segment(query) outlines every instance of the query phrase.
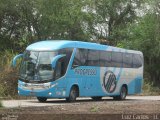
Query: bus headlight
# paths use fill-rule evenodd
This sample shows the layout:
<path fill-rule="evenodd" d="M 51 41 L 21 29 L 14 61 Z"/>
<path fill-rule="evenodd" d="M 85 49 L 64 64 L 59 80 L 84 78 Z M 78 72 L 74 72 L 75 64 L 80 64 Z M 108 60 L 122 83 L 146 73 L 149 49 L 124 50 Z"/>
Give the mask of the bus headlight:
<path fill-rule="evenodd" d="M 54 83 L 56 84 L 52 84 L 51 87 L 54 87 L 58 85 L 58 83 Z"/>
<path fill-rule="evenodd" d="M 50 89 L 49 88 L 51 87 L 51 83 L 45 83 L 43 84 L 44 88 Z"/>
<path fill-rule="evenodd" d="M 49 83 L 44 83 L 44 88 L 52 88 L 56 86 L 57 84 L 58 83 L 53 84 Z"/>

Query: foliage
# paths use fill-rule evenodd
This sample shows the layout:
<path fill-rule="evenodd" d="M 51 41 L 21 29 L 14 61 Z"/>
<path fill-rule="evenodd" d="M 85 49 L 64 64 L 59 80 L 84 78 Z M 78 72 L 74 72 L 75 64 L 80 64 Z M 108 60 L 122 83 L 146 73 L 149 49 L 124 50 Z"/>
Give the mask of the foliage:
<path fill-rule="evenodd" d="M 39 30 L 40 30 L 41 37 L 45 39 L 68 39 L 75 40 L 73 39 L 80 40 L 85 40 L 90 39 L 86 36 L 88 35 L 84 33 L 86 31 L 83 31 L 83 26 L 84 22 L 88 22 L 85 20 L 90 18 L 89 17 L 88 13 L 82 11 L 82 9 L 85 5 L 86 1 L 82 2 L 81 0 L 58 0 L 51 0 L 47 1 L 41 0 L 41 5 L 39 11 L 41 14 Z"/>
<path fill-rule="evenodd" d="M 11 2 L 8 0 L 6 1 L 2 0 L 1 4 L 0 5 L 0 11 L 4 11 L 0 13 L 0 40 L 1 38 L 0 45 L 1 43 L 0 49 L 4 50 L 5 49 L 12 49 L 18 51 L 23 51 L 26 46 L 31 43 L 37 41 L 35 40 L 54 39 L 63 39 L 80 40 L 84 40 L 88 41 L 91 36 L 87 29 L 86 24 L 91 23 L 93 16 L 91 13 L 85 11 L 84 8 L 88 5 L 90 0 L 83 1 L 79 0 L 46 0 L 48 1 L 42 0 L 33 0 L 35 1 L 27 0 L 22 1 L 20 0 L 12 0 Z"/>
<path fill-rule="evenodd" d="M 125 39 L 125 34 L 122 29 L 124 29 L 126 28 L 128 23 L 132 23 L 137 17 L 136 11 L 137 11 L 143 2 L 143 0 L 136 0 L 131 1 L 121 0 L 98 0 L 100 1 L 95 1 L 95 8 L 99 19 L 97 19 L 96 24 L 98 24 L 100 31 L 99 30 L 100 34 L 97 36 L 100 38 L 109 40 L 109 44 L 116 45 L 119 40 L 121 40 Z"/>
<path fill-rule="evenodd" d="M 0 96 L 3 97 L 12 97 L 16 95 L 17 93 L 17 83 L 18 77 L 17 70 L 18 72 L 17 68 L 13 69 L 11 67 L 11 62 L 14 55 L 15 57 L 15 54 L 11 51 L 4 51 L 6 52 L 1 52 L 0 55 L 1 60 L 0 67 L 0 82 L 1 80 L 0 87 Z"/>
<path fill-rule="evenodd" d="M 116 41 L 123 38 L 123 34 L 120 30 L 125 27 L 127 23 L 131 23 L 135 20 L 136 16 L 136 11 L 140 5 L 142 0 L 132 1 L 118 0 L 102 0 L 98 1 L 86 0 L 83 1 L 79 0 L 46 0 L 48 1 L 42 0 L 33 0 L 35 1 L 27 0 L 11 0 L 13 1 L 5 0 L 7 1 L 2 0 L 0 6 L 0 13 L 0 40 L 1 46 L 0 46 L 2 50 L 7 49 L 12 49 L 18 51 L 23 51 L 26 46 L 31 43 L 37 40 L 52 39 L 62 39 L 81 40 L 85 41 L 97 39 L 97 41 L 100 39 L 114 40 Z"/>
<path fill-rule="evenodd" d="M 143 91 L 143 95 L 160 95 L 160 88 L 157 86 L 155 87 L 154 83 L 148 80 L 149 79 L 144 79 Z"/>

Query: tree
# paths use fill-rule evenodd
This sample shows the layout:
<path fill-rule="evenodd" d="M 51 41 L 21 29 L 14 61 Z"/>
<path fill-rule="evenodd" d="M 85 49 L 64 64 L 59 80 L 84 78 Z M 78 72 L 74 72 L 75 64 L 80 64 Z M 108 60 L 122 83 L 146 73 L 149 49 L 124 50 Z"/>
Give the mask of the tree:
<path fill-rule="evenodd" d="M 29 0 L 20 1 L 18 0 L 13 0 L 11 1 L 7 0 L 3 1 L 3 0 L 2 1 L 0 5 L 0 8 L 2 12 L 0 12 L 1 19 L 0 20 L 0 40 L 1 38 L 0 45 L 1 43 L 0 49 L 3 50 L 7 49 L 18 50 L 20 51 L 21 49 L 22 48 L 31 42 L 34 42 L 31 40 L 35 39 L 32 37 L 34 36 L 33 22 L 35 22 L 35 19 L 32 19 L 37 15 L 34 15 L 35 4 L 33 1 Z"/>
<path fill-rule="evenodd" d="M 100 33 L 95 32 L 96 36 L 98 36 L 98 39 L 106 39 L 110 41 L 109 44 L 116 45 L 119 40 L 123 40 L 125 37 L 125 36 L 122 31 L 126 26 L 127 28 L 127 24 L 130 23 L 134 22 L 137 16 L 136 11 L 141 5 L 143 1 L 144 0 L 127 0 L 129 1 L 123 0 L 99 0 L 97 1 L 95 0 L 95 6 L 96 14 L 98 18 L 97 20 L 98 32 Z"/>
<path fill-rule="evenodd" d="M 39 11 L 41 14 L 41 16 L 39 22 L 39 31 L 40 29 L 41 38 L 46 39 L 62 39 L 81 40 L 85 40 L 89 39 L 89 38 L 88 34 L 84 31 L 83 26 L 85 22 L 89 19 L 88 14 L 88 13 L 83 11 L 83 7 L 87 4 L 85 4 L 86 2 L 85 1 L 77 0 L 52 0 L 44 1 L 46 0 L 41 0 Z"/>
<path fill-rule="evenodd" d="M 0 48 L 3 50 L 8 49 L 12 49 L 18 51 L 22 50 L 22 52 L 27 45 L 36 41 L 50 39 L 60 39 L 81 40 L 85 41 L 90 40 L 90 39 L 92 35 L 88 29 L 87 24 L 92 24 L 93 17 L 92 13 L 87 12 L 85 8 L 86 6 L 90 4 L 90 0 L 80 1 L 82 0 L 46 0 L 48 1 L 42 0 L 22 0 L 24 1 L 18 0 L 11 0 L 13 1 L 5 0 L 7 1 L 2 0 L 0 4 L 0 9 L 4 12 L 0 12 L 0 34 L 1 42 L 0 40 L 1 45 Z"/>

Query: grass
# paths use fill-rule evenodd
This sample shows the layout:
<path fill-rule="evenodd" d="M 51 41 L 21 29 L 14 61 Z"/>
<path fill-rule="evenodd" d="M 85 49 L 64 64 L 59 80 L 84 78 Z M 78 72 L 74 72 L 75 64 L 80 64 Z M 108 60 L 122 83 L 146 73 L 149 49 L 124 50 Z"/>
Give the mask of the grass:
<path fill-rule="evenodd" d="M 141 95 L 160 95 L 160 88 L 159 87 L 154 85 L 153 83 L 148 80 L 144 80 L 143 90 L 143 94 Z"/>
<path fill-rule="evenodd" d="M 99 108 L 100 107 L 94 106 L 92 106 L 90 110 L 92 112 L 98 112 Z"/>

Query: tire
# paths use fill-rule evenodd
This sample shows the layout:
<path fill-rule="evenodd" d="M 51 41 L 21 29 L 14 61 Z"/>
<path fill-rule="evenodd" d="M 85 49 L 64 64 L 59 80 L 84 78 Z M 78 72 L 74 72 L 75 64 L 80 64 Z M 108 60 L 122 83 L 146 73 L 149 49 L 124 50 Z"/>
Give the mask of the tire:
<path fill-rule="evenodd" d="M 114 96 L 113 99 L 116 100 L 125 100 L 125 99 L 127 95 L 127 88 L 124 86 L 122 86 L 120 93 L 120 95 L 118 96 Z"/>
<path fill-rule="evenodd" d="M 47 98 L 45 97 L 37 97 L 38 101 L 41 102 L 46 102 L 47 100 Z"/>
<path fill-rule="evenodd" d="M 91 97 L 94 101 L 98 101 L 102 99 L 102 97 Z"/>
<path fill-rule="evenodd" d="M 75 102 L 77 97 L 78 97 L 79 92 L 77 87 L 73 86 L 70 91 L 69 97 L 67 98 L 66 99 L 67 102 Z"/>

